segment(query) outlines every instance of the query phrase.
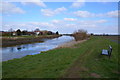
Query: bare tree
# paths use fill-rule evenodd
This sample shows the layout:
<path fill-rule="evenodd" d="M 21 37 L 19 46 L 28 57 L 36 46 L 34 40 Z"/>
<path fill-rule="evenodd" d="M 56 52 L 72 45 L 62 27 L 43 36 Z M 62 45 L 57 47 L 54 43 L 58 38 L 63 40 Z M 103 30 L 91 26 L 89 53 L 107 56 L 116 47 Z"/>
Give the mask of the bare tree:
<path fill-rule="evenodd" d="M 41 29 L 37 28 L 33 31 L 41 31 L 39 30 Z"/>
<path fill-rule="evenodd" d="M 13 32 L 14 31 L 11 27 L 8 31 L 9 32 Z"/>
<path fill-rule="evenodd" d="M 80 29 L 76 31 L 73 33 L 73 35 L 76 41 L 86 39 L 87 37 L 87 30 Z"/>

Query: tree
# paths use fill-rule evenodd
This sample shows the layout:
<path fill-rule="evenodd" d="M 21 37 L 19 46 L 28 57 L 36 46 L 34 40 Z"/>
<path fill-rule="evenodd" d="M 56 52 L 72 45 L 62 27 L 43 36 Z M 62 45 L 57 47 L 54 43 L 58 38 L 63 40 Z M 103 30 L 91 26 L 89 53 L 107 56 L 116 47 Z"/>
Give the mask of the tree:
<path fill-rule="evenodd" d="M 28 31 L 27 30 L 23 30 L 22 33 L 22 35 L 27 35 L 28 33 Z"/>
<path fill-rule="evenodd" d="M 80 29 L 79 30 L 74 32 L 73 35 L 76 41 L 86 39 L 88 37 L 87 32 L 86 30 Z"/>
<path fill-rule="evenodd" d="M 49 32 L 48 30 L 47 35 L 52 35 L 53 34 L 50 30 Z"/>
<path fill-rule="evenodd" d="M 93 36 L 95 34 L 92 33 L 89 35 Z"/>
<path fill-rule="evenodd" d="M 39 30 L 41 29 L 37 28 L 33 31 L 41 31 Z"/>
<path fill-rule="evenodd" d="M 17 35 L 20 36 L 22 35 L 20 34 L 22 34 L 20 29 L 19 28 L 16 32 Z"/>
<path fill-rule="evenodd" d="M 11 27 L 8 31 L 9 32 L 13 32 L 14 31 Z"/>
<path fill-rule="evenodd" d="M 59 35 L 59 32 L 57 30 L 56 34 Z"/>
<path fill-rule="evenodd" d="M 11 36 L 13 36 L 13 34 L 14 30 L 11 28 L 7 31 L 11 33 L 8 34 Z"/>

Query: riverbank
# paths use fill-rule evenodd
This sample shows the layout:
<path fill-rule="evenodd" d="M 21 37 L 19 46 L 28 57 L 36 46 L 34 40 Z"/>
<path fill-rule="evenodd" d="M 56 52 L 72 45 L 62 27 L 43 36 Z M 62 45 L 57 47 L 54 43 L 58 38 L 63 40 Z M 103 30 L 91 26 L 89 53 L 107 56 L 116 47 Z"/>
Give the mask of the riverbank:
<path fill-rule="evenodd" d="M 2 62 L 3 64 L 2 63 L 3 78 L 113 78 L 118 79 L 119 77 L 120 72 L 118 70 L 118 61 L 118 44 L 110 40 L 103 37 L 96 37 L 92 36 L 89 40 L 77 44 L 73 46 L 76 48 L 59 48 L 52 50 L 44 52 L 40 54 L 26 56 L 22 58 L 18 59 L 15 59 L 7 61 Z M 111 58 L 109 60 L 108 56 L 100 55 L 102 49 L 107 49 L 109 44 L 110 45 L 113 47 L 113 50 Z"/>
<path fill-rule="evenodd" d="M 3 37 L 2 40 L 2 46 L 0 47 L 6 47 L 18 45 L 32 43 L 39 42 L 43 42 L 42 38 L 43 39 L 48 39 L 60 37 L 62 35 L 42 35 L 40 36 L 33 36 L 27 37 L 29 36 L 21 37 Z"/>
<path fill-rule="evenodd" d="M 88 40 L 89 39 L 84 39 L 86 40 L 81 40 L 79 41 L 73 40 L 69 42 L 59 45 L 57 48 L 75 48 L 75 45 L 82 43 Z"/>

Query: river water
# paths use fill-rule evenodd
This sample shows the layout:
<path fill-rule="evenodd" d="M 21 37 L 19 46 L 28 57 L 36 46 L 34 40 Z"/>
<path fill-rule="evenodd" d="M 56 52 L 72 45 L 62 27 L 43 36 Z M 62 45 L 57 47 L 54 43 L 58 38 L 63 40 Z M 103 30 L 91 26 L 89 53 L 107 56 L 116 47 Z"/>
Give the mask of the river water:
<path fill-rule="evenodd" d="M 1 48 L 2 52 L 2 61 L 5 61 L 10 60 L 15 58 L 19 58 L 23 57 L 27 55 L 31 55 L 40 54 L 41 51 L 45 51 L 53 49 L 59 46 L 60 45 L 70 41 L 74 40 L 74 38 L 70 36 L 60 36 L 62 37 L 51 39 L 44 39 L 44 42 L 42 43 L 35 43 L 27 44 L 19 45 L 12 47 L 7 47 Z"/>

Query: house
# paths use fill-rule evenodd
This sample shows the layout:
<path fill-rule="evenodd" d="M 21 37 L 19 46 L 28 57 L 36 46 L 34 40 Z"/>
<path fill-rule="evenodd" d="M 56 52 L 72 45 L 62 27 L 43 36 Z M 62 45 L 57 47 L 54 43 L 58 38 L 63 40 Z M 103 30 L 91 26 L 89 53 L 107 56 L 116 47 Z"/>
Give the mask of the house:
<path fill-rule="evenodd" d="M 27 32 L 29 36 L 30 35 L 35 35 L 35 33 L 33 32 Z"/>
<path fill-rule="evenodd" d="M 47 35 L 48 31 L 46 30 L 42 31 L 40 31 L 44 34 L 42 35 Z"/>
<path fill-rule="evenodd" d="M 15 31 L 11 33 L 13 34 L 11 35 L 16 36 L 17 35 Z"/>
<path fill-rule="evenodd" d="M 33 32 L 37 35 L 43 35 L 43 32 L 41 31 L 35 31 Z"/>

